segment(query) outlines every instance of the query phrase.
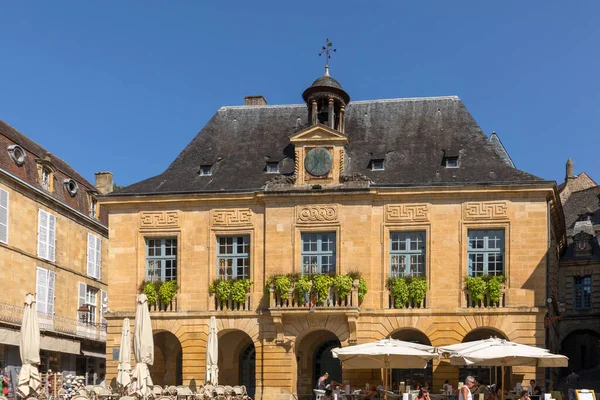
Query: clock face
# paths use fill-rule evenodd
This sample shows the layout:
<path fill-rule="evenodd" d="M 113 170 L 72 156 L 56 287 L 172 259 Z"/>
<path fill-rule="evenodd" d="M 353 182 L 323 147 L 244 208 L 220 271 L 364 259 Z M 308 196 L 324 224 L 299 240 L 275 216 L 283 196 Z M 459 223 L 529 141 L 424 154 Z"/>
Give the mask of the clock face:
<path fill-rule="evenodd" d="M 331 170 L 333 163 L 332 155 L 327 149 L 323 148 L 312 148 L 307 154 L 305 158 L 304 164 L 306 169 L 311 175 L 316 176 L 322 176 L 327 174 Z"/>

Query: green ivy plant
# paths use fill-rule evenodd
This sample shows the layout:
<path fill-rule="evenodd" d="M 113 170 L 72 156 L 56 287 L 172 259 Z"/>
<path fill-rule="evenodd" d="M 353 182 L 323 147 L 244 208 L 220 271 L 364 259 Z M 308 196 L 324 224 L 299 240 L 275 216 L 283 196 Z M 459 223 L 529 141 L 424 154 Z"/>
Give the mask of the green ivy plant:
<path fill-rule="evenodd" d="M 387 284 L 389 290 L 391 295 L 394 299 L 394 308 L 403 308 L 409 300 L 409 291 L 407 283 L 405 279 L 401 278 L 389 278 Z"/>
<path fill-rule="evenodd" d="M 148 300 L 148 304 L 155 304 L 157 300 L 159 291 L 162 284 L 160 281 L 143 281 L 140 286 L 141 291 L 145 294 Z"/>
<path fill-rule="evenodd" d="M 253 282 L 249 279 L 227 280 L 217 279 L 210 285 L 209 290 L 210 294 L 215 294 L 220 301 L 224 301 L 231 300 L 235 302 L 241 303 L 246 301 L 246 296 Z"/>
<path fill-rule="evenodd" d="M 311 281 L 310 276 L 304 275 L 302 275 L 295 284 L 295 289 L 298 294 L 301 295 L 310 290 L 311 285 Z"/>
<path fill-rule="evenodd" d="M 211 294 L 215 294 L 217 298 L 221 301 L 225 301 L 229 299 L 230 295 L 231 289 L 230 281 L 220 279 L 216 279 L 210 286 L 209 291 Z"/>
<path fill-rule="evenodd" d="M 162 304 L 169 304 L 174 297 L 179 287 L 176 280 L 170 280 L 163 283 L 160 287 L 158 291 L 158 298 Z"/>
<path fill-rule="evenodd" d="M 501 287 L 503 280 L 496 276 L 489 277 L 487 284 L 487 293 L 492 304 L 495 304 L 499 302 L 502 290 Z"/>
<path fill-rule="evenodd" d="M 480 276 L 472 277 L 468 276 L 466 279 L 466 287 L 469 291 L 471 295 L 471 300 L 477 302 L 481 301 L 486 293 L 487 287 L 487 282 Z"/>
<path fill-rule="evenodd" d="M 407 284 L 408 288 L 409 298 L 415 305 L 421 305 L 425 299 L 427 290 L 428 289 L 427 284 L 425 277 L 413 277 L 408 280 Z"/>
<path fill-rule="evenodd" d="M 338 293 L 341 298 L 345 298 L 352 289 L 353 280 L 350 276 L 346 275 L 337 275 L 333 277 L 333 282 L 332 284 L 334 288 Z"/>
<path fill-rule="evenodd" d="M 276 292 L 280 297 L 287 298 L 292 285 L 292 283 L 291 279 L 287 276 L 277 276 L 274 281 L 275 289 Z"/>
<path fill-rule="evenodd" d="M 328 275 L 317 274 L 312 276 L 313 289 L 316 294 L 317 298 L 317 303 L 321 303 L 325 301 L 329 294 L 329 289 L 331 285 L 333 278 Z"/>

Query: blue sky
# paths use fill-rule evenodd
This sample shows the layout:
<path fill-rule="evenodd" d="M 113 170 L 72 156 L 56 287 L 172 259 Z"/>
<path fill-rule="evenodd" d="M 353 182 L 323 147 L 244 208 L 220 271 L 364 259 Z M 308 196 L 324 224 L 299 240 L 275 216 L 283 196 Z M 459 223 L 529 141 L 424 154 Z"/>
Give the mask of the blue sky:
<path fill-rule="evenodd" d="M 127 185 L 162 172 L 221 106 L 242 104 L 244 95 L 263 94 L 270 104 L 301 103 L 301 92 L 323 73 L 324 60 L 316 55 L 328 35 L 338 50 L 331 63 L 331 74 L 340 81 L 353 100 L 448 95 L 459 95 L 487 135 L 496 130 L 519 169 L 562 182 L 567 158 L 573 157 L 576 173 L 585 171 L 600 182 L 600 80 L 599 25 L 600 1 L 314 1 L 293 2 L 281 1 L 116 1 L 2 2 L 0 32 L 0 118 L 59 156 L 92 182 L 96 171 L 112 170 L 117 184 Z"/>

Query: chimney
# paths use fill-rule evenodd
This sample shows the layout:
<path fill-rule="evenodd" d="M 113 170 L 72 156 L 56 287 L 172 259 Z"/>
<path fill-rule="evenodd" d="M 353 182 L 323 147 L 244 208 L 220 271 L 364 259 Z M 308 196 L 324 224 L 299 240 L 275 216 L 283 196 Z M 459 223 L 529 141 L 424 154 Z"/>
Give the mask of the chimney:
<path fill-rule="evenodd" d="M 569 158 L 566 164 L 566 176 L 565 180 L 575 178 L 574 171 L 574 166 L 573 161 Z"/>
<path fill-rule="evenodd" d="M 267 105 L 267 102 L 263 95 L 256 95 L 254 96 L 245 96 L 244 99 L 244 105 L 249 106 L 262 106 Z"/>
<path fill-rule="evenodd" d="M 110 172 L 95 172 L 95 186 L 100 193 L 104 195 L 113 192 L 114 187 L 113 180 L 113 174 Z"/>

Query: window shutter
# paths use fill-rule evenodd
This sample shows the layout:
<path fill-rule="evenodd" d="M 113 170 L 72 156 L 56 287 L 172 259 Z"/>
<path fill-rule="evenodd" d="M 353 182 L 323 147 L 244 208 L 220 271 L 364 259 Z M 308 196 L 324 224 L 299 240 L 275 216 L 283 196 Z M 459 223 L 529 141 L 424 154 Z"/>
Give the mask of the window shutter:
<path fill-rule="evenodd" d="M 99 237 L 95 237 L 96 243 L 96 247 L 95 245 L 96 251 L 95 255 L 96 277 L 97 279 L 101 279 L 101 238 Z"/>
<path fill-rule="evenodd" d="M 107 293 L 105 290 L 101 290 L 101 295 L 100 314 L 101 324 L 106 324 L 107 322 L 105 318 L 104 319 L 104 315 L 107 310 Z"/>
<path fill-rule="evenodd" d="M 0 242 L 8 244 L 8 219 L 9 215 L 8 211 L 9 203 L 9 193 L 1 188 L 0 191 Z"/>
<path fill-rule="evenodd" d="M 95 251 L 94 246 L 95 248 L 95 243 L 94 236 L 90 233 L 88 233 L 87 248 L 87 275 L 90 276 L 94 276 L 94 265 Z"/>
<path fill-rule="evenodd" d="M 56 218 L 53 214 L 48 214 L 48 259 L 53 262 L 55 261 L 56 235 Z"/>
<path fill-rule="evenodd" d="M 55 275 L 56 275 L 54 271 L 48 271 L 48 287 L 47 291 L 48 295 L 47 304 L 47 312 L 51 317 L 54 313 L 55 288 Z"/>
<path fill-rule="evenodd" d="M 48 224 L 48 215 L 44 210 L 39 209 L 38 216 L 38 256 L 47 260 L 48 256 L 47 248 L 48 236 L 48 232 L 47 228 Z"/>
<path fill-rule="evenodd" d="M 86 302 L 86 284 L 81 282 L 79 282 L 78 287 L 79 287 L 78 292 L 78 308 L 85 304 Z M 79 315 L 77 315 L 77 320 L 79 320 Z"/>
<path fill-rule="evenodd" d="M 37 276 L 36 283 L 36 295 L 37 311 L 43 313 L 47 313 L 48 286 L 47 277 L 47 270 L 39 267 L 37 267 L 36 272 Z"/>

